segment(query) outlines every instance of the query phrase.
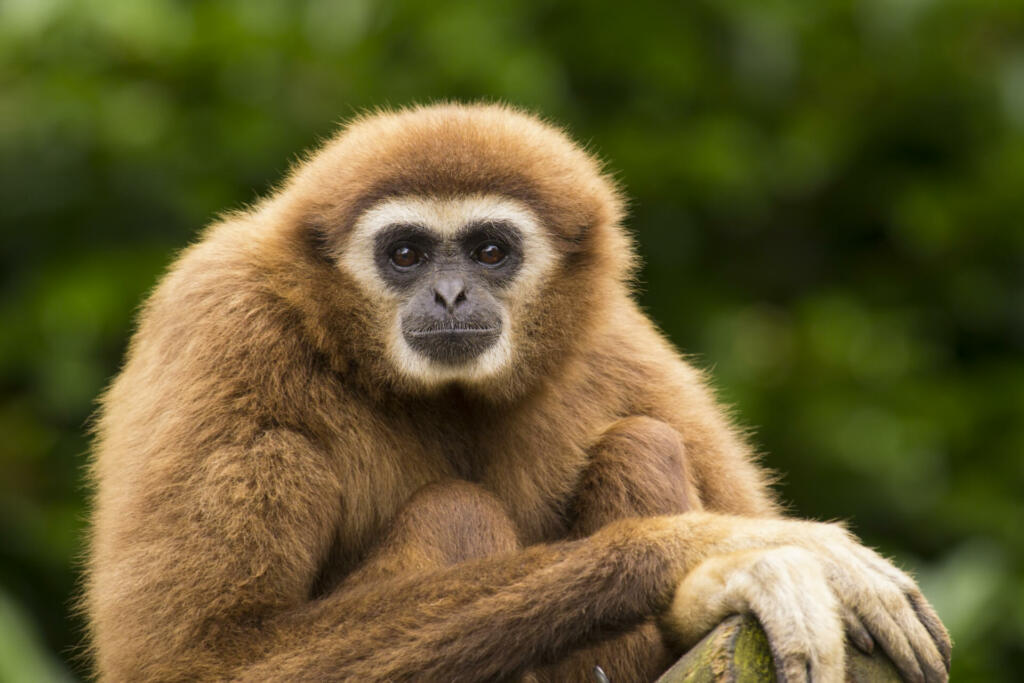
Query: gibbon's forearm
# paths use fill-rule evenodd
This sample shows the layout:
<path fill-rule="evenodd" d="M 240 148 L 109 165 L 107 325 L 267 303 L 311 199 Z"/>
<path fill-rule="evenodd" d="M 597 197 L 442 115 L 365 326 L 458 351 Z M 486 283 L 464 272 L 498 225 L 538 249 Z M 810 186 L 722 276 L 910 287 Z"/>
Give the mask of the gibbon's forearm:
<path fill-rule="evenodd" d="M 603 634 L 628 628 L 663 610 L 681 576 L 704 556 L 703 547 L 727 537 L 727 518 L 700 514 L 669 518 L 634 519 L 610 525 L 590 538 L 528 548 L 520 552 L 466 563 L 421 576 L 396 579 L 335 594 L 275 623 L 268 657 L 236 672 L 237 679 L 254 681 L 306 679 L 403 680 L 411 679 L 488 680 L 517 674 L 532 666 L 555 660 Z"/>
<path fill-rule="evenodd" d="M 487 679 L 515 674 L 549 663 L 554 667 L 541 675 L 551 680 L 573 680 L 588 673 L 596 662 L 620 667 L 619 676 L 639 677 L 650 671 L 653 661 L 634 672 L 618 650 L 637 647 L 640 659 L 662 659 L 667 656 L 656 635 L 649 644 L 635 629 L 661 612 L 678 578 L 689 563 L 685 553 L 675 549 L 681 538 L 661 537 L 658 519 L 643 519 L 701 509 L 701 505 L 690 479 L 679 433 L 664 423 L 637 415 L 612 423 L 591 449 L 589 470 L 584 474 L 570 536 L 581 540 L 531 548 L 515 554 L 476 561 L 412 578 L 397 578 L 371 584 L 346 582 L 342 590 L 314 610 L 286 620 L 276 654 L 243 671 L 242 678 L 289 677 L 345 677 L 399 679 L 405 676 Z M 288 639 L 288 633 L 322 632 L 329 630 L 324 645 L 310 648 L 308 638 Z"/>
<path fill-rule="evenodd" d="M 100 677 L 107 680 L 225 679 L 370 676 L 397 678 L 419 671 L 494 671 L 496 676 L 559 658 L 579 646 L 596 641 L 602 631 L 627 628 L 654 615 L 668 600 L 684 569 L 699 556 L 686 550 L 700 545 L 681 537 L 665 519 L 634 519 L 612 524 L 590 537 L 533 548 L 378 583 L 344 582 L 335 593 L 311 602 L 303 601 L 327 557 L 336 522 L 318 512 L 318 506 L 342 496 L 314 447 L 303 436 L 286 430 L 264 433 L 244 450 L 222 449 L 205 461 L 203 476 L 156 502 L 149 500 L 141 514 L 129 514 L 131 496 L 105 491 L 110 511 L 102 514 L 104 543 L 95 553 L 91 605 L 98 627 L 94 633 Z M 695 521 L 685 527 L 700 531 L 701 523 Z"/>

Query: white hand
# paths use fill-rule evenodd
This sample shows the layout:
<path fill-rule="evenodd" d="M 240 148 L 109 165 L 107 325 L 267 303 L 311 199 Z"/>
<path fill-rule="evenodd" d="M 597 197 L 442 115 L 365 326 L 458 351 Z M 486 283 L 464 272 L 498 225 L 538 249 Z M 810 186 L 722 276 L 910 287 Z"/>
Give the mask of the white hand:
<path fill-rule="evenodd" d="M 845 670 L 843 632 L 861 649 L 870 652 L 875 642 L 889 655 L 906 681 L 948 681 L 950 643 L 946 630 L 911 578 L 876 553 L 861 545 L 838 525 L 785 520 L 746 520 L 732 526 L 732 533 L 714 545 L 716 553 L 694 568 L 679 584 L 673 603 L 664 619 L 668 631 L 689 647 L 730 613 L 752 613 L 760 620 L 771 644 L 779 676 L 782 681 L 842 681 Z"/>
<path fill-rule="evenodd" d="M 783 546 L 777 548 L 743 551 L 710 558 L 693 570 L 678 587 L 671 607 L 664 619 L 666 625 L 684 647 L 689 648 L 729 614 L 753 613 L 764 629 L 771 647 L 780 682 L 795 683 L 807 681 L 842 682 L 845 672 L 843 629 L 839 604 L 829 586 L 821 563 L 812 552 L 793 546 Z"/>

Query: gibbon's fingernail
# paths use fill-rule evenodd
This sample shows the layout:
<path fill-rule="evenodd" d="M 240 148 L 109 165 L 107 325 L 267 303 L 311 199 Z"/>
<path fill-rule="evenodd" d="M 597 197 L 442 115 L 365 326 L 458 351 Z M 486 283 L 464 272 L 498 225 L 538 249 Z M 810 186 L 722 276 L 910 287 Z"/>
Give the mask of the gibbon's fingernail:
<path fill-rule="evenodd" d="M 610 683 L 610 679 L 600 665 L 595 665 L 593 671 L 594 678 L 597 683 Z"/>
<path fill-rule="evenodd" d="M 853 635 L 854 645 L 864 653 L 867 654 L 872 654 L 874 650 L 874 641 L 868 633 L 864 631 L 861 631 L 851 635 Z"/>
<path fill-rule="evenodd" d="M 874 649 L 875 642 L 859 618 L 853 612 L 847 612 L 844 616 L 844 624 L 847 637 L 855 647 L 866 654 L 872 654 Z"/>

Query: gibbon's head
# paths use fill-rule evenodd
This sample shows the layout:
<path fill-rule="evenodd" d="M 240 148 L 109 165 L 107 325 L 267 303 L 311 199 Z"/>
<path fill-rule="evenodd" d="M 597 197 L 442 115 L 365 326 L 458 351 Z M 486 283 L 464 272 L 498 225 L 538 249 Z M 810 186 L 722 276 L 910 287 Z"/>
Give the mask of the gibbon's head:
<path fill-rule="evenodd" d="M 328 353 L 343 356 L 346 371 L 368 370 L 371 381 L 411 391 L 432 390 L 453 384 L 485 390 L 488 395 L 514 395 L 545 373 L 551 372 L 578 346 L 609 298 L 622 290 L 632 263 L 631 244 L 619 225 L 622 209 L 618 194 L 595 160 L 558 130 L 525 113 L 504 106 L 444 104 L 370 115 L 356 119 L 297 169 L 269 210 L 280 212 L 274 222 L 293 227 L 287 237 L 306 248 L 323 270 L 305 281 L 316 320 L 317 338 Z"/>

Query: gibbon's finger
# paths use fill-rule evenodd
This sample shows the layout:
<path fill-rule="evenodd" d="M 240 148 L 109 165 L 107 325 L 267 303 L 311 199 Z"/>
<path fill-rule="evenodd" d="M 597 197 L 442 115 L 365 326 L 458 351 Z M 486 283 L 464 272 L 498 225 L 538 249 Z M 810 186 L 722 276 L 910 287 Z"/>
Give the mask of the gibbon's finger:
<path fill-rule="evenodd" d="M 823 563 L 832 586 L 845 606 L 859 614 L 859 621 L 883 648 L 908 680 L 943 681 L 949 676 L 939 668 L 944 668 L 944 660 L 932 631 L 928 629 L 907 597 L 907 593 L 919 593 L 915 583 L 907 574 L 872 550 L 854 542 L 828 544 L 825 549 L 830 559 Z M 853 640 L 857 630 L 856 623 L 852 627 L 847 619 L 847 629 Z"/>
<path fill-rule="evenodd" d="M 847 606 L 855 606 L 863 618 L 861 623 L 872 627 L 881 624 L 884 630 L 891 623 L 890 631 L 884 637 L 893 638 L 887 647 L 883 642 L 883 647 L 901 670 L 919 670 L 927 682 L 948 680 L 944 659 L 932 634 L 923 623 L 903 587 L 910 586 L 914 593 L 920 594 L 910 577 L 878 556 L 868 552 L 882 562 L 871 562 L 858 568 L 851 567 L 855 574 L 858 587 L 848 595 L 854 601 Z M 913 654 L 917 667 L 911 666 L 903 646 L 904 642 Z M 878 617 L 876 623 L 869 625 L 867 620 L 873 616 Z M 895 648 L 896 652 L 890 651 L 889 647 Z"/>
<path fill-rule="evenodd" d="M 773 655 L 776 667 L 776 677 L 780 683 L 811 683 L 816 680 L 812 675 L 812 669 L 811 664 L 805 656 L 797 654 L 787 656 L 777 655 Z"/>
<path fill-rule="evenodd" d="M 860 545 L 857 549 L 858 555 L 868 568 L 883 576 L 900 594 L 891 589 L 879 591 L 878 596 L 902 629 L 914 651 L 927 681 L 943 681 L 948 679 L 951 645 L 945 630 L 934 611 L 924 598 L 915 582 L 910 576 L 870 548 Z"/>
<path fill-rule="evenodd" d="M 902 678 L 909 683 L 927 683 L 914 649 L 911 645 L 906 634 L 890 613 L 879 596 L 869 596 L 865 596 L 860 616 L 862 621 L 878 644 L 894 663 Z"/>
<path fill-rule="evenodd" d="M 906 596 L 902 593 L 894 594 L 883 601 L 893 618 L 903 631 L 915 655 L 919 665 L 928 683 L 945 683 L 948 679 L 948 673 L 946 669 L 944 660 L 931 634 L 919 619 L 916 611 Z"/>
<path fill-rule="evenodd" d="M 869 655 L 873 653 L 875 644 L 870 634 L 861 621 L 855 612 L 848 608 L 843 608 L 842 612 L 844 625 L 847 637 L 854 646 L 862 652 Z"/>
<path fill-rule="evenodd" d="M 906 595 L 919 620 L 928 631 L 940 652 L 946 672 L 949 672 L 951 664 L 952 644 L 949 635 L 935 611 L 925 598 L 919 591 L 915 590 Z"/>

